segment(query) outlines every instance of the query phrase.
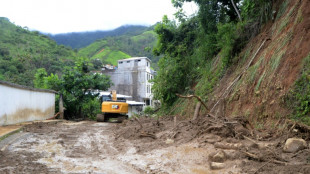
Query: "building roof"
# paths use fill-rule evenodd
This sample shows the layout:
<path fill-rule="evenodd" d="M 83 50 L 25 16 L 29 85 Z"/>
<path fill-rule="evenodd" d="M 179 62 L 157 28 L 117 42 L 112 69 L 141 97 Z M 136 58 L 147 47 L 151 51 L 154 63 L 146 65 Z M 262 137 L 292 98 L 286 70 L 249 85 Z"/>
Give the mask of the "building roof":
<path fill-rule="evenodd" d="M 125 102 L 129 104 L 127 105 L 134 106 L 142 106 L 146 104 L 144 102 L 130 101 L 128 100 Z M 123 95 L 121 94 L 117 94 L 117 97 L 120 98 L 124 98 L 128 99 L 133 97 L 131 96 Z M 100 92 L 99 96 L 106 95 L 110 95 L 110 92 Z"/>
<path fill-rule="evenodd" d="M 121 94 L 117 94 L 117 97 L 120 98 L 125 98 L 128 99 L 133 97 L 131 96 L 123 95 Z M 105 95 L 106 96 L 111 94 L 111 92 L 100 92 L 99 96 Z"/>
<path fill-rule="evenodd" d="M 126 101 L 126 103 L 127 103 L 131 106 L 142 106 L 146 104 L 144 102 L 130 101 Z"/>
<path fill-rule="evenodd" d="M 122 59 L 117 61 L 124 61 L 133 60 L 142 59 L 146 59 L 150 61 L 151 63 L 151 60 L 149 58 L 145 57 L 131 57 L 133 58 Z"/>

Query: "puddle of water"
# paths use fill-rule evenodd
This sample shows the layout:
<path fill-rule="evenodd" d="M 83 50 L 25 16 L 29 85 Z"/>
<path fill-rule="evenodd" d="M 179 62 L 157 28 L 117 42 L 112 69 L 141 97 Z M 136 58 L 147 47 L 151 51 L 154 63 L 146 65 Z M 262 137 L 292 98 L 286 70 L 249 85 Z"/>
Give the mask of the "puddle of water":
<path fill-rule="evenodd" d="M 75 125 L 79 125 L 87 123 L 87 121 L 82 121 L 78 122 L 65 122 L 61 124 L 65 125 L 69 125 L 67 126 Z"/>

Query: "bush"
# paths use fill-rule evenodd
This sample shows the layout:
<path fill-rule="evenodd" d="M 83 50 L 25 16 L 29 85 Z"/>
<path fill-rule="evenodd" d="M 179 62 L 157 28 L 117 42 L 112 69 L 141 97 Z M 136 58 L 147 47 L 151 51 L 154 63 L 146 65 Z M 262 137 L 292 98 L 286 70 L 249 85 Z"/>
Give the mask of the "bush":
<path fill-rule="evenodd" d="M 272 18 L 272 1 L 268 0 L 258 0 L 254 1 L 250 0 L 244 0 L 243 4 L 241 8 L 241 14 L 243 19 L 247 21 L 254 22 L 258 22 L 260 25 Z"/>
<path fill-rule="evenodd" d="M 289 108 L 293 110 L 293 114 L 292 118 L 295 119 L 299 120 L 309 125 L 310 125 L 310 55 L 304 59 L 304 68 L 300 78 L 296 81 L 294 89 L 292 90 L 286 99 L 286 103 Z"/>
<path fill-rule="evenodd" d="M 154 114 L 154 108 L 153 108 L 150 106 L 146 106 L 144 110 L 144 112 L 146 115 L 150 115 Z"/>
<path fill-rule="evenodd" d="M 96 120 L 96 115 L 100 113 L 101 113 L 101 106 L 100 102 L 98 98 L 93 98 L 95 99 L 89 100 L 90 101 L 84 103 L 82 106 L 82 111 L 83 115 L 89 118 L 89 119 Z"/>
<path fill-rule="evenodd" d="M 233 56 L 233 55 L 232 51 L 235 43 L 236 35 L 236 25 L 232 23 L 221 24 L 221 23 L 217 25 L 218 31 L 216 35 L 217 40 L 217 44 L 218 48 L 222 51 L 221 54 L 223 58 L 222 57 L 223 64 L 225 67 L 229 65 Z"/>

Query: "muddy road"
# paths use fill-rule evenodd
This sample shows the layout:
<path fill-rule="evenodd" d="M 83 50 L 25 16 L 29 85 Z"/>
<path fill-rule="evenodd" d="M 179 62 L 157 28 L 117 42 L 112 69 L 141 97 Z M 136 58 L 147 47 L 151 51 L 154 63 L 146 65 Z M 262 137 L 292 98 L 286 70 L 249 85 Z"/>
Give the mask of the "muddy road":
<path fill-rule="evenodd" d="M 287 137 L 302 136 L 306 137 L 307 133 L 299 134 L 287 134 L 272 138 L 266 141 L 262 134 L 253 132 L 257 138 L 259 134 L 260 140 L 254 138 L 246 127 L 236 121 L 225 122 L 236 126 L 228 126 L 210 118 L 205 118 L 195 121 L 179 121 L 176 125 L 170 118 L 161 120 L 147 118 L 138 120 L 126 120 L 122 124 L 110 123 L 100 123 L 91 121 L 73 122 L 65 121 L 61 122 L 37 123 L 25 126 L 22 132 L 13 135 L 0 142 L 0 173 L 72 173 L 135 174 L 143 173 L 174 174 L 207 174 L 211 173 L 226 174 L 249 173 L 310 173 L 309 159 L 310 150 L 306 148 L 294 153 L 284 153 L 282 149 Z M 251 136 L 250 139 L 243 135 Z"/>
<path fill-rule="evenodd" d="M 148 142 L 153 140 L 148 137 L 145 143 L 141 142 L 138 143 L 134 141 L 122 139 L 117 139 L 115 134 L 117 124 L 111 123 L 100 123 L 87 121 L 77 122 L 39 123 L 26 126 L 23 132 L 13 135 L 0 145 L 2 149 L 0 152 L 0 173 L 108 173 L 106 174 L 120 173 L 124 174 L 128 173 L 132 174 L 139 173 L 208 173 L 209 167 L 206 160 L 208 155 L 212 150 L 205 147 L 201 149 L 198 144 L 193 142 L 177 146 L 159 146 L 159 148 L 153 147 L 148 148 Z M 238 173 L 238 169 L 233 165 L 228 172 Z M 163 144 L 169 144 L 169 142 L 163 142 Z"/>
<path fill-rule="evenodd" d="M 207 164 L 207 156 L 213 150 L 206 147 L 201 148 L 196 142 L 187 143 L 177 146 L 161 146 L 148 148 L 147 142 L 152 141 L 152 138 L 146 138 L 146 143 L 140 142 L 137 145 L 135 141 L 121 139 L 117 139 L 115 134 L 117 124 L 111 123 L 100 123 L 87 121 L 77 122 L 39 123 L 26 126 L 23 132 L 14 135 L 10 137 L 5 141 L 1 142 L 0 146 L 2 150 L 0 152 L 0 173 L 104 173 L 109 174 L 120 173 L 124 174 L 128 173 L 132 174 L 139 173 L 209 173 L 209 167 Z M 231 164 L 231 168 L 223 173 L 238 173 L 238 169 L 235 168 L 235 164 Z M 163 144 L 169 144 L 169 142 L 163 142 Z"/>
<path fill-rule="evenodd" d="M 0 167 L 0 173 L 90 173 L 141 173 L 131 166 L 118 159 L 119 151 L 113 147 L 113 132 L 111 131 L 113 124 L 106 123 L 86 122 L 61 122 L 63 123 L 41 124 L 36 124 L 28 126 L 25 128 L 24 132 L 14 135 L 11 142 L 2 147 L 2 151 L 0 155 L 1 162 Z"/>

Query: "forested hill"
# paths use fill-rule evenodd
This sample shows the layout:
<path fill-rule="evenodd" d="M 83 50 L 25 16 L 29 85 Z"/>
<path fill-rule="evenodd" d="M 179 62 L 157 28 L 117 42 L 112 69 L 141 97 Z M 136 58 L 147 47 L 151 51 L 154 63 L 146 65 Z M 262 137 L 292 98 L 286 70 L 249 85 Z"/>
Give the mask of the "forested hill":
<path fill-rule="evenodd" d="M 98 40 L 91 44 L 86 47 L 79 50 L 78 55 L 82 57 L 87 57 L 93 60 L 100 60 L 104 63 L 116 65 L 117 64 L 117 60 L 130 57 L 135 57 L 144 56 L 150 58 L 152 61 L 154 66 L 156 68 L 159 57 L 152 54 L 152 48 L 156 45 L 157 41 L 157 35 L 154 31 L 154 27 L 150 27 L 143 32 L 139 34 L 135 35 L 126 34 L 112 37 L 108 37 L 104 39 Z"/>
<path fill-rule="evenodd" d="M 35 73 L 38 68 L 45 68 L 48 73 L 61 73 L 63 67 L 67 65 L 69 66 L 74 65 L 74 61 L 76 54 L 73 50 L 62 45 L 57 45 L 57 43 L 46 36 L 41 34 L 36 31 L 30 31 L 24 28 L 15 25 L 9 21 L 9 19 L 1 17 L 0 20 L 0 80 L 4 80 L 22 85 L 33 86 L 33 81 Z"/>
<path fill-rule="evenodd" d="M 137 35 L 142 33 L 148 29 L 148 27 L 139 25 L 127 25 L 108 31 L 99 31 L 83 32 L 63 33 L 65 34 L 48 35 L 59 44 L 69 46 L 75 49 L 79 49 L 85 47 L 90 44 L 99 39 L 102 39 L 111 36 L 116 36 L 125 35 L 132 36 Z"/>

